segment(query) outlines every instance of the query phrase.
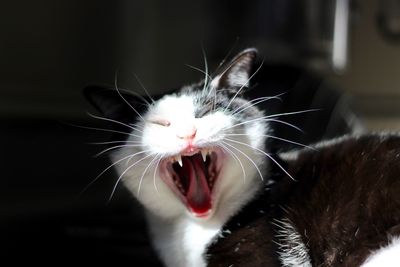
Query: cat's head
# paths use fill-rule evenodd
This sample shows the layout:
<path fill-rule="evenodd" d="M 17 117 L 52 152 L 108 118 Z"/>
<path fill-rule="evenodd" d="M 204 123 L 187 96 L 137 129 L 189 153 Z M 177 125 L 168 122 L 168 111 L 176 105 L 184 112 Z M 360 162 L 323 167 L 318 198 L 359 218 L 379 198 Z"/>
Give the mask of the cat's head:
<path fill-rule="evenodd" d="M 87 89 L 86 94 L 94 105 L 100 109 L 107 119 L 116 121 L 114 125 L 123 127 L 127 133 L 121 143 L 115 142 L 111 144 L 118 146 L 110 155 L 119 176 L 126 186 L 149 211 L 161 217 L 168 218 L 187 215 L 204 221 L 214 217 L 226 217 L 235 212 L 253 196 L 258 189 L 261 182 L 264 165 L 264 143 L 268 128 L 262 117 L 264 113 L 255 107 L 255 103 L 245 99 L 243 93 L 248 85 L 254 60 L 256 56 L 256 49 L 247 49 L 240 53 L 221 71 L 213 77 L 206 76 L 205 80 L 200 83 L 184 87 L 177 91 L 151 100 L 146 104 L 139 98 L 125 92 L 115 90 L 104 90 L 93 87 Z"/>

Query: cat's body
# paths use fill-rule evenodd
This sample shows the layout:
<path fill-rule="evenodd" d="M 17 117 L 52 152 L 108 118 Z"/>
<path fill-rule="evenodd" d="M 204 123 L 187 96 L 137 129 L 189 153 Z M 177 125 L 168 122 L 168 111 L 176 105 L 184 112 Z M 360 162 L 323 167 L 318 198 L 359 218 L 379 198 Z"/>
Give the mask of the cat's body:
<path fill-rule="evenodd" d="M 297 181 L 283 174 L 275 186 L 265 193 L 264 197 L 252 203 L 250 207 L 256 215 L 249 219 L 243 220 L 246 215 L 238 215 L 229 222 L 227 228 L 231 234 L 220 240 L 210 248 L 210 267 L 232 266 L 299 266 L 303 267 L 320 266 L 368 267 L 385 266 L 399 266 L 400 262 L 400 135 L 381 134 L 379 135 L 347 136 L 315 145 L 316 151 L 307 149 L 282 155 L 286 162 L 288 171 Z M 252 232 L 263 233 L 264 239 L 251 237 Z M 238 223 L 242 224 L 240 228 L 234 226 Z M 260 209 L 264 212 L 256 214 Z"/>
<path fill-rule="evenodd" d="M 224 235 L 223 227 L 230 218 L 240 212 L 245 205 L 255 199 L 258 204 L 263 197 L 263 186 L 271 181 L 271 167 L 274 166 L 281 170 L 282 166 L 270 153 L 270 146 L 266 145 L 273 138 L 283 141 L 280 136 L 276 136 L 272 125 L 280 124 L 288 127 L 292 125 L 278 119 L 278 115 L 267 110 L 261 110 L 255 106 L 272 98 L 266 97 L 247 100 L 242 94 L 252 77 L 251 70 L 256 53 L 254 49 L 248 49 L 237 55 L 229 64 L 213 77 L 207 75 L 203 82 L 182 88 L 175 92 L 151 100 L 144 106 L 142 100 L 118 90 L 104 90 L 96 88 L 89 88 L 86 93 L 91 102 L 106 116 L 102 119 L 113 122 L 117 128 L 113 131 L 120 136 L 110 143 L 114 147 L 110 147 L 112 163 L 108 168 L 114 167 L 118 174 L 117 185 L 120 180 L 145 208 L 153 243 L 165 265 L 169 267 L 207 267 L 206 249 L 217 236 Z M 279 262 L 271 242 L 274 232 L 266 222 L 261 231 L 251 233 L 254 243 L 261 242 L 257 248 L 268 264 Z M 281 201 L 290 201 L 292 195 L 282 191 L 280 195 L 288 197 Z M 282 182 L 275 188 L 293 188 Z M 268 205 L 270 199 L 264 199 L 261 205 Z M 217 264 L 214 257 L 210 257 L 211 264 Z M 264 212 L 268 213 L 269 209 L 265 207 Z M 235 266 L 252 266 L 240 264 Z M 289 166 L 289 174 L 293 171 Z M 302 266 L 294 264 L 286 266 Z"/>

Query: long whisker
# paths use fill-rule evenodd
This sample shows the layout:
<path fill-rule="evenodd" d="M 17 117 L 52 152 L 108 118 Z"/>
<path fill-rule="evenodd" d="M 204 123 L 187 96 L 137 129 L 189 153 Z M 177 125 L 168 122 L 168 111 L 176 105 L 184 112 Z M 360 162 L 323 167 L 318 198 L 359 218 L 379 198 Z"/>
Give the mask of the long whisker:
<path fill-rule="evenodd" d="M 222 142 L 230 147 L 231 147 L 240 153 L 248 159 L 255 167 L 260 176 L 261 180 L 263 181 L 264 179 L 262 174 L 256 163 L 245 153 L 239 149 L 232 145 L 224 141 L 222 141 Z"/>
<path fill-rule="evenodd" d="M 291 127 L 295 128 L 300 131 L 303 132 L 301 129 L 295 126 L 283 121 L 271 119 L 272 118 L 274 117 L 278 117 L 282 115 L 284 116 L 297 114 L 309 112 L 316 111 L 316 109 L 313 109 L 309 110 L 305 110 L 301 111 L 284 113 L 268 115 L 269 116 L 264 116 L 249 120 L 239 123 L 238 123 L 224 129 L 230 129 L 234 127 L 249 123 L 262 120 L 267 121 L 273 121 L 288 125 L 293 126 Z"/>
<path fill-rule="evenodd" d="M 80 128 L 84 129 L 93 130 L 101 131 L 105 132 L 116 133 L 126 135 L 132 136 L 140 138 L 142 137 L 131 133 L 119 131 L 108 129 L 93 127 L 84 126 L 80 125 L 73 124 L 69 124 L 69 125 Z"/>
<path fill-rule="evenodd" d="M 242 145 L 243 145 L 259 152 L 263 154 L 269 158 L 272 161 L 283 171 L 293 180 L 296 181 L 279 163 L 270 155 L 264 151 L 262 150 L 245 143 L 237 141 L 232 139 L 226 138 L 223 139 L 225 140 Z"/>
<path fill-rule="evenodd" d="M 135 73 L 132 74 L 136 77 L 135 78 L 147 96 L 148 96 L 154 105 L 155 101 L 146 89 L 144 85 L 139 78 Z M 150 103 L 144 98 L 143 99 L 150 107 Z"/>
<path fill-rule="evenodd" d="M 126 143 L 131 144 L 129 143 L 134 144 L 140 144 L 143 142 L 137 141 L 128 141 L 130 140 L 126 141 L 123 140 L 119 141 L 115 141 L 99 142 L 91 142 L 87 144 L 94 145 L 102 145 L 113 144 L 124 143 L 122 144 Z"/>
<path fill-rule="evenodd" d="M 125 174 L 133 167 L 142 161 L 154 155 L 154 153 L 152 153 L 148 155 L 137 161 L 125 169 L 118 178 L 113 188 L 109 198 L 108 201 L 109 202 L 110 202 L 120 181 Z"/>
<path fill-rule="evenodd" d="M 316 151 L 318 150 L 313 147 L 300 143 L 286 139 L 270 135 L 264 135 L 266 134 L 261 135 L 253 134 L 224 134 L 227 136 L 263 136 L 265 137 L 279 140 L 293 144 L 306 148 Z"/>
<path fill-rule="evenodd" d="M 227 106 L 226 106 L 224 111 L 226 111 L 234 100 L 239 94 L 241 92 L 243 88 L 247 86 L 249 82 L 259 71 L 263 65 L 264 62 L 261 62 L 260 66 L 257 69 L 246 81 L 237 91 L 233 97 L 231 99 Z"/>
<path fill-rule="evenodd" d="M 232 52 L 238 41 L 238 38 L 236 38 L 235 42 L 229 50 L 228 52 L 223 59 L 219 64 L 216 69 L 215 72 L 218 72 L 221 66 L 225 63 L 227 59 L 230 55 Z"/>
<path fill-rule="evenodd" d="M 95 155 L 95 157 L 98 157 L 107 152 L 113 150 L 120 148 L 127 147 L 140 147 L 143 145 L 141 144 L 135 144 L 131 145 L 123 144 L 125 145 L 121 145 L 113 146 L 103 150 Z"/>
<path fill-rule="evenodd" d="M 219 146 L 223 149 L 227 151 L 235 160 L 237 162 L 238 162 L 241 167 L 243 174 L 243 183 L 247 182 L 246 181 L 246 175 L 244 167 L 242 163 L 235 153 L 230 149 L 226 146 L 222 144 L 217 145 Z"/>
<path fill-rule="evenodd" d="M 307 110 L 303 110 L 299 111 L 289 112 L 274 114 L 266 116 L 263 117 L 265 118 L 271 118 L 285 116 L 299 114 L 310 112 L 319 111 L 322 109 L 309 109 Z"/>
<path fill-rule="evenodd" d="M 209 74 L 202 70 L 201 69 L 189 64 L 185 64 L 185 66 L 186 66 L 200 72 L 205 75 L 208 79 L 211 79 L 211 76 Z"/>
<path fill-rule="evenodd" d="M 143 173 L 140 179 L 138 189 L 138 193 L 137 191 L 138 196 L 140 195 L 140 191 L 143 179 L 146 173 L 149 168 L 153 163 L 156 159 L 157 161 L 157 157 L 154 157 L 150 162 L 143 172 Z"/>
<path fill-rule="evenodd" d="M 203 91 L 207 88 L 208 84 L 211 79 L 210 75 L 208 73 L 208 64 L 205 50 L 203 45 L 202 43 L 201 48 L 203 56 L 205 72 L 205 76 L 204 81 Z"/>
<path fill-rule="evenodd" d="M 120 88 L 117 89 L 121 92 L 124 92 L 128 94 L 131 94 L 136 96 L 146 104 L 149 105 L 151 105 L 151 103 L 149 103 L 147 99 L 142 95 L 134 91 L 126 89 Z"/>
<path fill-rule="evenodd" d="M 251 107 L 261 103 L 272 99 L 276 99 L 281 101 L 282 99 L 281 100 L 280 96 L 286 93 L 283 93 L 278 95 L 269 97 L 262 97 L 254 99 L 243 105 L 238 108 L 232 112 L 232 115 L 238 114 Z"/>
<path fill-rule="evenodd" d="M 281 120 L 275 119 L 267 119 L 264 121 L 269 122 L 274 122 L 278 123 L 283 124 L 290 127 L 295 129 L 300 132 L 304 134 L 304 131 L 300 128 L 292 124 Z"/>
<path fill-rule="evenodd" d="M 255 122 L 257 121 L 274 122 L 283 124 L 293 128 L 301 132 L 302 133 L 304 133 L 304 131 L 298 127 L 294 125 L 287 122 L 275 119 L 266 119 L 262 117 L 254 119 L 253 119 L 239 123 L 233 125 L 228 127 L 225 127 L 224 130 L 229 130 L 235 127 L 249 123 Z"/>
<path fill-rule="evenodd" d="M 146 121 L 144 119 L 136 109 L 134 108 L 133 107 L 123 96 L 120 92 L 119 87 L 118 89 L 118 85 L 117 78 L 118 72 L 116 72 L 115 77 L 115 88 L 117 92 L 123 101 L 138 115 L 142 121 Z"/>
<path fill-rule="evenodd" d="M 128 123 L 129 126 L 130 124 L 130 126 L 138 128 L 143 130 L 145 127 L 144 125 L 140 124 L 136 124 Z"/>
<path fill-rule="evenodd" d="M 128 155 L 116 161 L 110 165 L 94 178 L 80 193 L 81 194 L 83 193 L 94 183 L 106 172 L 114 166 L 120 162 L 132 156 L 132 155 Z M 142 151 L 135 154 L 133 155 L 143 154 L 143 153 L 147 153 L 149 150 L 145 151 Z"/>
<path fill-rule="evenodd" d="M 154 171 L 153 180 L 154 187 L 157 193 L 159 193 L 156 183 L 156 176 L 158 169 L 158 167 L 161 161 L 164 156 L 164 154 L 163 154 L 159 156 L 159 159 L 157 163 Z"/>
<path fill-rule="evenodd" d="M 125 123 L 119 121 L 104 117 L 97 116 L 90 113 L 86 113 L 90 116 L 96 119 L 112 122 L 129 128 L 133 130 L 135 130 L 143 133 L 143 132 L 135 127 Z"/>

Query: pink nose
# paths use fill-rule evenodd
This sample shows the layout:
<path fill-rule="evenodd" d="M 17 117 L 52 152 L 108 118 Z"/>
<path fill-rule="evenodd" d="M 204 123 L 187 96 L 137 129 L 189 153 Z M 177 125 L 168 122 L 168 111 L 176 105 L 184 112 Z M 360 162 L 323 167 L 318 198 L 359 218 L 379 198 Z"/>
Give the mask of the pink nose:
<path fill-rule="evenodd" d="M 190 140 L 195 138 L 197 131 L 198 130 L 194 127 L 191 128 L 185 131 L 182 131 L 176 134 L 179 139 L 181 139 Z"/>

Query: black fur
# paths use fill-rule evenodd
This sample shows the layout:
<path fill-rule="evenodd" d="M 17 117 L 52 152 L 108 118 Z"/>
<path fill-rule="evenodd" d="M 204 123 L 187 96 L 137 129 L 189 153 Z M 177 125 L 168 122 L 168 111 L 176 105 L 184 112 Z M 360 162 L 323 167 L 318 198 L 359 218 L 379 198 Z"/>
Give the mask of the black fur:
<path fill-rule="evenodd" d="M 282 174 L 281 179 L 261 197 L 252 203 L 228 223 L 227 227 L 232 233 L 221 239 L 209 248 L 210 260 L 210 267 L 235 265 L 232 266 L 281 266 L 278 260 L 279 247 L 275 244 L 285 244 L 285 239 L 277 235 L 280 225 L 275 221 L 289 220 L 296 229 L 307 248 L 312 266 L 338 266 L 351 267 L 360 266 L 373 251 L 388 244 L 390 237 L 400 236 L 400 135 L 366 135 L 358 137 L 347 136 L 332 144 L 317 147 L 318 151 L 306 149 L 299 152 L 297 159 L 287 160 L 288 171 L 296 180 Z M 249 221 L 245 221 L 248 207 L 256 215 Z"/>

